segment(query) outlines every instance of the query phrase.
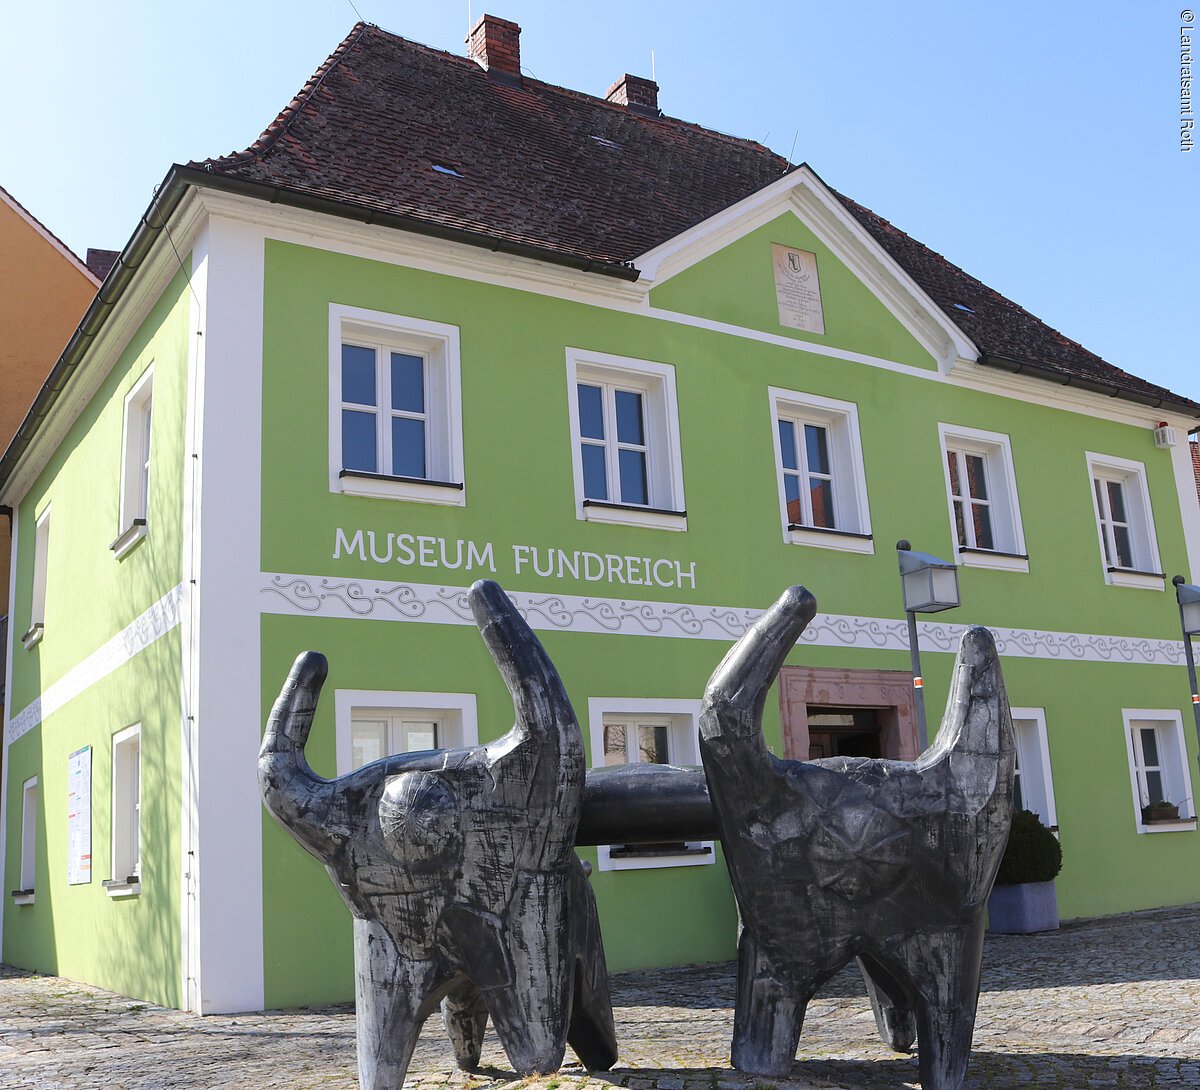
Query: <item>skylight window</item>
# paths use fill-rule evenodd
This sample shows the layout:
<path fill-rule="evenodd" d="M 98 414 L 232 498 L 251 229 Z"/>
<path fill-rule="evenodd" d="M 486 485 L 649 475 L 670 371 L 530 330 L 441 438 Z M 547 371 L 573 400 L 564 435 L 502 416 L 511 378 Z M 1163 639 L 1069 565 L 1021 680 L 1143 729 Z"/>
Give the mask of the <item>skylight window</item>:
<path fill-rule="evenodd" d="M 967 313 L 973 314 L 976 312 L 973 308 L 959 302 L 956 302 L 952 305 L 957 309 Z"/>
<path fill-rule="evenodd" d="M 615 150 L 621 150 L 621 145 L 614 141 L 598 135 L 593 134 L 588 138 L 602 146 Z"/>
<path fill-rule="evenodd" d="M 435 172 L 460 178 L 465 176 L 457 170 L 451 167 L 439 164 L 433 164 L 432 168 Z"/>

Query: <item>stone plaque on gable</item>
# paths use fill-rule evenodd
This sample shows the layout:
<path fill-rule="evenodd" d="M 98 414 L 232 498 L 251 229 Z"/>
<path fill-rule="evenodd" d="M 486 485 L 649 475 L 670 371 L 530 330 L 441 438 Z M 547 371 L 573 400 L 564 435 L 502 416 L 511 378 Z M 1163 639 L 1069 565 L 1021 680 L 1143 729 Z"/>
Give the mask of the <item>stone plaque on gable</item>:
<path fill-rule="evenodd" d="M 773 243 L 772 255 L 780 325 L 823 335 L 825 331 L 816 257 L 813 253 Z"/>

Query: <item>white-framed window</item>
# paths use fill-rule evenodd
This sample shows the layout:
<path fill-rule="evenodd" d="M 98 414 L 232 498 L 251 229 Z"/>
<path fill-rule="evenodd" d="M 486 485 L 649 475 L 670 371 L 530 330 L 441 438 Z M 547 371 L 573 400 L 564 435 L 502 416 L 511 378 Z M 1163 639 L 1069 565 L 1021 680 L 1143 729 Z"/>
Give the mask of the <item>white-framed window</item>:
<path fill-rule="evenodd" d="M 31 601 L 30 626 L 22 638 L 23 647 L 30 648 L 39 642 L 44 634 L 46 606 L 48 557 L 51 508 L 47 508 L 37 520 L 35 527 L 34 558 Z"/>
<path fill-rule="evenodd" d="M 874 553 L 856 404 L 823 397 L 771 387 L 769 395 L 778 489 L 784 537 L 788 542 L 865 553 Z"/>
<path fill-rule="evenodd" d="M 687 530 L 674 370 L 671 365 L 573 349 L 567 349 L 568 402 L 577 518 L 673 530 Z"/>
<path fill-rule="evenodd" d="M 459 328 L 455 326 L 337 304 L 330 305 L 329 382 L 329 459 L 331 492 L 460 506 L 465 504 L 462 433 Z"/>
<path fill-rule="evenodd" d="M 1124 730 L 1130 771 L 1136 825 L 1138 833 L 1196 829 L 1192 784 L 1181 715 L 1174 709 L 1123 709 Z M 1144 808 L 1155 802 L 1171 803 L 1178 808 L 1178 820 L 1147 822 Z"/>
<path fill-rule="evenodd" d="M 141 798 L 141 766 L 140 725 L 133 725 L 113 735 L 112 744 L 111 879 L 104 884 L 110 896 L 128 895 L 139 891 L 141 870 L 140 806 Z"/>
<path fill-rule="evenodd" d="M 1016 743 L 1016 778 L 1014 790 L 1015 809 L 1031 811 L 1036 814 L 1043 824 L 1051 828 L 1057 828 L 1057 817 L 1046 728 L 1045 711 L 1041 708 L 1021 708 L 1013 707 L 1011 711 Z"/>
<path fill-rule="evenodd" d="M 151 454 L 153 388 L 153 368 L 149 367 L 126 395 L 124 404 L 120 494 L 119 534 L 110 547 L 117 559 L 126 554 L 147 533 Z"/>
<path fill-rule="evenodd" d="M 37 860 L 36 855 L 38 823 L 38 777 L 32 777 L 22 784 L 21 832 L 20 849 L 20 865 L 17 890 L 13 891 L 14 901 L 25 904 L 33 902 L 36 879 Z"/>
<path fill-rule="evenodd" d="M 593 768 L 642 763 L 681 765 L 700 765 L 698 727 L 701 702 L 697 700 L 622 698 L 590 698 L 588 702 L 589 734 Z M 712 842 L 679 842 L 656 844 L 603 845 L 597 847 L 599 869 L 604 871 L 642 869 L 711 864 L 715 858 Z"/>
<path fill-rule="evenodd" d="M 478 745 L 476 694 L 337 689 L 335 693 L 335 742 L 338 775 L 393 754 L 431 749 L 451 749 Z"/>
<path fill-rule="evenodd" d="M 1101 560 L 1107 583 L 1115 585 L 1162 590 L 1166 579 L 1162 572 L 1144 463 L 1088 452 L 1086 456 L 1092 500 L 1096 517 Z"/>
<path fill-rule="evenodd" d="M 1008 435 L 941 423 L 939 429 L 952 530 L 958 562 L 962 565 L 1027 572 L 1029 568 L 1026 552 L 1010 443 Z"/>

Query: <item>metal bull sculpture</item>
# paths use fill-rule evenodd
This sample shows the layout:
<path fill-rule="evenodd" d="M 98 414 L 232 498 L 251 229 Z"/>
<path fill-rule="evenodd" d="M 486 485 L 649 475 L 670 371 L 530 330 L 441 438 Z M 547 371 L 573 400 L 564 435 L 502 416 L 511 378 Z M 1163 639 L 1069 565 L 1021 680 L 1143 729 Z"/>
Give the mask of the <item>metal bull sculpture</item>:
<path fill-rule="evenodd" d="M 299 656 L 268 721 L 259 759 L 259 781 L 266 807 L 327 870 L 354 917 L 359 1084 L 366 1090 L 400 1090 L 422 1024 L 439 1004 L 459 1066 L 477 1068 L 488 1015 L 515 1070 L 522 1075 L 558 1070 L 568 1041 L 588 1069 L 609 1069 L 618 1055 L 595 900 L 573 850 L 584 784 L 584 752 L 579 726 L 560 679 L 541 645 L 496 583 L 476 583 L 468 595 L 476 623 L 513 697 L 517 721 L 508 733 L 488 746 L 397 755 L 329 781 L 310 770 L 303 752 L 327 669 L 324 656 L 311 651 Z"/>
<path fill-rule="evenodd" d="M 945 716 L 935 744 L 914 763 L 849 757 L 804 761 L 778 759 L 767 750 L 760 728 L 766 696 L 791 648 L 815 613 L 816 601 L 803 587 L 792 587 L 730 650 L 708 683 L 701 718 L 701 752 L 726 859 L 741 915 L 732 1064 L 749 1073 L 780 1076 L 791 1071 L 807 1004 L 822 984 L 857 956 L 883 1041 L 900 1051 L 919 1041 L 919 1071 L 923 1090 L 960 1090 L 967 1071 L 977 1005 L 986 903 L 1005 845 L 1011 820 L 1014 767 L 1013 731 L 994 642 L 985 628 L 970 628 L 962 639 Z"/>

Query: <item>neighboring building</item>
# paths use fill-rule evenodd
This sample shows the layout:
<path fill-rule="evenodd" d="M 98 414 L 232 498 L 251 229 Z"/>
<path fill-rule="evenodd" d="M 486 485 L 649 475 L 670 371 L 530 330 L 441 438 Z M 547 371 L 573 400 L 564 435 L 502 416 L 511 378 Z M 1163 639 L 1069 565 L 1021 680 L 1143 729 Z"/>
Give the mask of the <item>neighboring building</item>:
<path fill-rule="evenodd" d="M 331 667 L 307 754 L 329 776 L 393 750 L 493 740 L 511 725 L 509 698 L 471 622 L 462 589 L 481 575 L 499 579 L 523 609 L 564 677 L 597 766 L 639 760 L 695 762 L 699 696 L 730 641 L 789 583 L 807 583 L 823 610 L 789 659 L 765 727 L 778 754 L 866 751 L 911 758 L 916 744 L 895 541 L 958 561 L 963 607 L 922 625 L 927 695 L 935 728 L 963 622 L 996 629 L 1019 733 L 1021 801 L 1059 827 L 1066 860 L 1058 895 L 1068 918 L 1200 900 L 1192 737 L 1170 574 L 1200 575 L 1200 513 L 1186 440 L 1200 405 L 1103 362 L 872 213 L 761 146 L 659 115 L 654 83 L 626 75 L 603 100 L 521 76 L 517 27 L 486 16 L 472 34 L 468 60 L 360 24 L 248 152 L 172 169 L 36 405 L 37 419 L 0 460 L 0 501 L 16 510 L 15 596 L 3 809 L 4 889 L 3 927 L 3 959 L 168 1004 L 218 1012 L 348 999 L 352 994 L 351 920 L 326 874 L 261 809 L 255 774 L 261 725 L 297 652 L 321 648 Z M 670 856 L 586 849 L 613 969 L 731 957 L 737 918 L 718 848 L 682 843 Z M 1180 821 L 1146 825 L 1140 805 L 1159 795 L 1181 804 Z"/>
<path fill-rule="evenodd" d="M 0 446 L 7 447 L 39 389 L 95 293 L 99 281 L 76 255 L 13 197 L 0 186 Z M 10 524 L 6 517 L 0 525 L 0 630 L 0 645 L 6 645 L 9 606 Z M 0 660 L 0 709 L 5 703 L 5 664 Z"/>

